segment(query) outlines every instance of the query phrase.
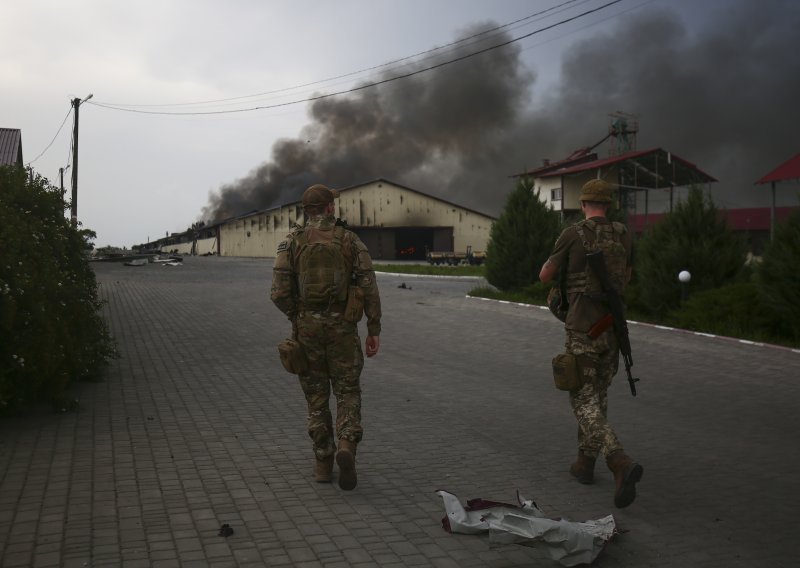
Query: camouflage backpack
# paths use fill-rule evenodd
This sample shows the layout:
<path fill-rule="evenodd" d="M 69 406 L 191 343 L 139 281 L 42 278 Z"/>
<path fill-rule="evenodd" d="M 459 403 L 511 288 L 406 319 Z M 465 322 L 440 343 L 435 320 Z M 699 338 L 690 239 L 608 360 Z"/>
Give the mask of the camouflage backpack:
<path fill-rule="evenodd" d="M 344 228 L 338 225 L 331 231 L 317 231 L 324 239 L 309 243 L 308 230 L 297 233 L 295 264 L 298 277 L 298 293 L 300 305 L 304 308 L 315 311 L 321 311 L 346 304 L 352 268 L 345 255 L 343 246 Z"/>
<path fill-rule="evenodd" d="M 624 288 L 627 265 L 627 252 L 620 239 L 627 231 L 626 227 L 621 223 L 600 224 L 590 218 L 577 224 L 576 229 L 587 253 L 602 250 L 609 277 L 614 288 L 621 292 Z M 567 288 L 568 292 L 580 292 L 592 295 L 600 295 L 604 291 L 598 277 L 587 267 L 586 271 L 568 274 Z M 593 239 L 588 238 L 587 232 L 591 232 Z"/>

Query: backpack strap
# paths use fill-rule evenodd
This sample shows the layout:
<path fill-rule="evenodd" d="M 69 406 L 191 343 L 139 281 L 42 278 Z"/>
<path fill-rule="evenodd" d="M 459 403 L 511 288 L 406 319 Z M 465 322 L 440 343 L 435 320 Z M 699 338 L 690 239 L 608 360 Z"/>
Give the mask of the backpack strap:
<path fill-rule="evenodd" d="M 596 239 L 596 231 L 594 231 L 596 224 L 592 221 L 590 226 L 590 221 L 583 221 L 576 224 L 575 228 L 580 238 L 586 252 L 591 252 L 591 246 L 588 241 L 584 226 L 586 226 L 590 229 L 592 229 L 595 234 L 595 241 Z"/>
<path fill-rule="evenodd" d="M 302 253 L 308 245 L 308 238 L 304 230 L 301 229 L 294 233 L 292 264 L 296 275 L 297 273 L 297 263 Z"/>
<path fill-rule="evenodd" d="M 335 225 L 333 231 L 333 235 L 332 242 L 340 247 L 344 246 L 343 245 L 344 229 L 341 225 Z"/>

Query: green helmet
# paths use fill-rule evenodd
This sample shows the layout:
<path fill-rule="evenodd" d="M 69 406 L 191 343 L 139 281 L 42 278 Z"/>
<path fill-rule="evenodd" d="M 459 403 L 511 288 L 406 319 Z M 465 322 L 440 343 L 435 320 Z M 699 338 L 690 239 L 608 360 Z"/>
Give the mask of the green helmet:
<path fill-rule="evenodd" d="M 582 186 L 579 201 L 586 201 L 608 203 L 612 202 L 612 196 L 613 186 L 602 180 L 594 179 L 589 181 Z"/>

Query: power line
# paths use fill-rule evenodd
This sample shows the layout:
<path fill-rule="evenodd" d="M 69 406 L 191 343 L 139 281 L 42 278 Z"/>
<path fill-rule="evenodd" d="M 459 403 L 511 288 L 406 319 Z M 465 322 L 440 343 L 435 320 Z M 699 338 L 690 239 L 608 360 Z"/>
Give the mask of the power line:
<path fill-rule="evenodd" d="M 52 145 L 55 141 L 62 129 L 72 111 L 72 106 L 70 109 L 59 127 L 55 135 L 51 141 L 38 156 L 26 164 L 28 166 L 37 161 Z"/>
<path fill-rule="evenodd" d="M 337 80 L 342 79 L 388 67 L 423 56 L 469 42 L 475 39 L 535 18 L 551 12 L 558 11 L 568 5 L 577 2 L 584 4 L 592 0 L 566 0 L 560 4 L 518 19 L 449 43 L 384 63 L 356 71 L 291 87 L 287 87 L 254 94 L 227 98 L 183 103 L 149 104 L 101 103 L 91 103 L 99 105 L 104 104 L 110 107 L 145 108 L 160 107 L 172 107 L 211 104 L 215 103 L 228 102 L 282 93 L 289 91 L 301 89 Z"/>
<path fill-rule="evenodd" d="M 551 38 L 524 48 L 523 51 L 544 45 L 570 35 L 576 34 L 582 31 L 596 26 L 618 17 L 623 14 L 629 13 L 639 9 L 648 4 L 658 1 L 659 0 L 643 0 L 638 4 L 621 10 L 617 13 L 600 18 L 589 23 L 576 28 L 557 38 Z"/>
<path fill-rule="evenodd" d="M 413 76 L 449 65 L 511 44 L 586 16 L 622 2 L 624 0 L 613 0 L 603 5 L 518 37 L 471 53 L 414 71 L 344 90 L 314 96 L 282 103 L 239 109 L 212 111 L 174 112 L 160 111 L 151 111 L 122 107 L 95 102 L 87 103 L 92 105 L 113 110 L 143 114 L 166 115 L 215 115 L 248 112 L 277 108 L 307 102 L 311 102 L 345 94 L 356 92 Z"/>

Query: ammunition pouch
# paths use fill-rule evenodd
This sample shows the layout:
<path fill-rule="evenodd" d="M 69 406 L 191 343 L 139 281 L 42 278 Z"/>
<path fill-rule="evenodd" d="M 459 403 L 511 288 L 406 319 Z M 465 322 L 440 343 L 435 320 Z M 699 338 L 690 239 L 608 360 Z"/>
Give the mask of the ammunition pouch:
<path fill-rule="evenodd" d="M 282 365 L 289 373 L 296 374 L 304 374 L 308 372 L 308 360 L 302 345 L 296 339 L 288 338 L 278 344 L 278 349 Z"/>
<path fill-rule="evenodd" d="M 569 304 L 562 295 L 559 286 L 554 286 L 548 294 L 547 301 L 547 305 L 552 314 L 558 319 L 563 322 L 565 322 L 567 316 Z"/>
<path fill-rule="evenodd" d="M 343 316 L 343 320 L 352 323 L 357 323 L 362 319 L 364 312 L 364 290 L 356 284 L 350 284 L 348 291 L 347 302 L 344 309 Z"/>
<path fill-rule="evenodd" d="M 591 370 L 594 369 L 594 361 L 589 357 L 564 353 L 555 356 L 552 361 L 553 375 L 556 388 L 565 391 L 576 391 L 586 384 L 593 381 Z"/>
<path fill-rule="evenodd" d="M 575 356 L 570 354 L 564 353 L 555 356 L 552 361 L 553 375 L 556 388 L 560 390 L 569 391 L 574 391 L 578 389 L 582 386 L 582 374 L 579 368 L 577 360 Z"/>

